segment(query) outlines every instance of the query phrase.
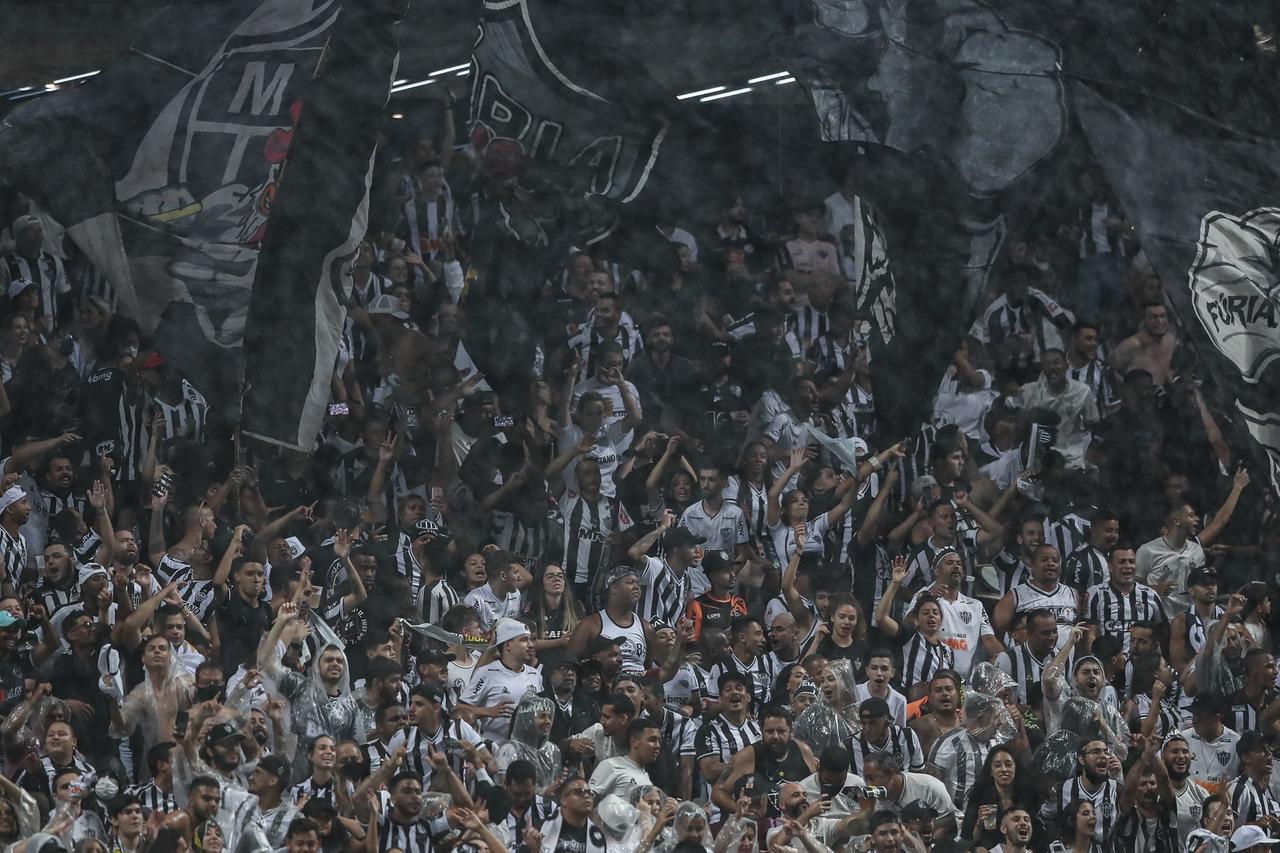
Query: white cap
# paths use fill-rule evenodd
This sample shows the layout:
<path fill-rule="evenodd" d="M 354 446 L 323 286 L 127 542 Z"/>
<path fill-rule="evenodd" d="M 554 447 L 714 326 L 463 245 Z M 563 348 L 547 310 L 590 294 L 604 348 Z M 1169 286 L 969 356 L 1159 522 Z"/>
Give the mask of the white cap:
<path fill-rule="evenodd" d="M 0 514 L 10 506 L 27 497 L 25 492 L 19 485 L 13 485 L 0 496 Z"/>
<path fill-rule="evenodd" d="M 400 300 L 392 294 L 382 294 L 372 299 L 366 310 L 368 314 L 387 315 L 399 320 L 407 320 L 409 315 L 400 309 Z"/>
<path fill-rule="evenodd" d="M 288 547 L 291 558 L 296 560 L 305 553 L 306 548 L 297 536 L 289 537 L 284 540 L 286 546 Z"/>
<path fill-rule="evenodd" d="M 12 235 L 15 239 L 30 226 L 40 224 L 39 218 L 31 214 L 27 214 L 17 217 L 13 222 L 11 228 Z"/>
<path fill-rule="evenodd" d="M 530 629 L 521 621 L 509 618 L 502 618 L 497 621 L 494 645 L 500 645 L 510 640 L 531 634 Z"/>
<path fill-rule="evenodd" d="M 1232 849 L 1237 851 L 1247 849 L 1257 845 L 1271 845 L 1280 844 L 1280 840 L 1273 839 L 1259 826 L 1250 824 L 1242 826 L 1235 830 L 1231 837 Z"/>
<path fill-rule="evenodd" d="M 8 295 L 11 299 L 20 295 L 28 288 L 35 286 L 33 282 L 23 278 L 15 278 L 10 283 L 8 287 Z"/>

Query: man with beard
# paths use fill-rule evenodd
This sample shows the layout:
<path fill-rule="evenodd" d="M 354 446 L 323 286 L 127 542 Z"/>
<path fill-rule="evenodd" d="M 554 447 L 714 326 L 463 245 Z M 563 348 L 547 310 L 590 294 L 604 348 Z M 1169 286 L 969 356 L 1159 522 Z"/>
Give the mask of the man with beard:
<path fill-rule="evenodd" d="M 793 723 L 790 711 L 781 705 L 773 704 L 764 707 L 759 714 L 761 739 L 735 754 L 731 762 L 729 774 L 715 785 L 712 793 L 713 801 L 723 809 L 731 810 L 736 806 L 731 793 L 739 779 L 745 776 L 758 775 L 764 777 L 775 792 L 782 782 L 799 782 L 808 777 L 817 770 L 817 763 L 808 745 L 795 739 L 793 735 Z"/>
<path fill-rule="evenodd" d="M 1119 799 L 1120 816 L 1114 830 L 1113 840 L 1116 850 L 1134 853 L 1151 850 L 1176 850 L 1177 835 L 1176 799 L 1171 787 L 1170 778 L 1157 750 L 1158 742 L 1154 737 L 1143 741 L 1142 752 L 1126 775 Z"/>
<path fill-rule="evenodd" d="M 534 643 L 528 626 L 513 619 L 503 618 L 497 621 L 493 646 L 498 650 L 499 659 L 476 671 L 469 686 L 459 699 L 457 705 L 458 713 L 475 715 L 478 733 L 492 741 L 495 747 L 507 743 L 510 727 L 509 718 L 520 699 L 528 692 L 536 693 L 541 685 L 541 669 L 529 663 L 535 658 Z"/>
<path fill-rule="evenodd" d="M 548 688 L 539 695 L 552 699 L 555 704 L 553 726 L 550 738 L 552 742 L 558 743 L 585 730 L 600 719 L 600 705 L 578 689 L 578 664 L 570 660 L 561 660 L 552 665 L 547 673 Z"/>
<path fill-rule="evenodd" d="M 727 671 L 719 676 L 718 688 L 720 703 L 718 716 L 703 723 L 695 738 L 697 764 L 704 782 L 707 796 L 715 803 L 711 788 L 732 765 L 736 753 L 761 740 L 762 734 L 759 724 L 750 716 L 750 687 L 748 678 L 737 672 Z"/>
<path fill-rule="evenodd" d="M 995 665 L 1013 680 L 1018 704 L 1031 705 L 1030 687 L 1039 683 L 1044 669 L 1056 654 L 1058 641 L 1057 621 L 1053 613 L 1042 608 L 1028 612 L 1026 621 L 1027 641 L 1006 651 L 996 658 Z"/>
<path fill-rule="evenodd" d="M 285 797 L 284 792 L 289 788 L 290 774 L 288 763 L 282 756 L 270 754 L 261 758 L 249 778 L 248 791 L 258 798 L 258 808 L 261 816 L 263 832 L 273 847 L 279 847 L 283 845 L 287 829 L 292 821 L 301 816 L 290 797 Z"/>
<path fill-rule="evenodd" d="M 1064 644 L 1076 620 L 1079 609 L 1079 599 L 1075 590 L 1060 582 L 1061 557 L 1056 547 L 1043 543 L 1034 550 L 1032 579 L 1015 587 L 1000 600 L 993 613 L 993 621 L 997 636 L 1004 636 L 1008 630 L 1015 612 L 1028 612 L 1039 609 L 1046 609 L 1053 613 L 1058 626 L 1058 641 Z"/>
<path fill-rule="evenodd" d="M 186 824 L 186 830 L 215 819 L 223 833 L 227 851 L 269 849 L 270 845 L 263 834 L 256 797 L 248 793 L 238 775 L 233 775 L 239 766 L 239 739 L 231 735 L 238 732 L 232 723 L 221 723 L 210 730 L 207 739 L 222 744 L 217 755 L 206 749 L 202 754 L 209 755 L 214 774 L 191 774 L 191 754 L 179 754 L 176 767 L 186 779 L 188 804 L 185 811 L 174 813 L 166 821 L 167 826 Z M 202 726 L 201 720 L 193 719 L 183 746 L 188 751 L 195 749 L 191 733 Z M 228 772 L 218 769 L 234 762 L 235 767 Z M 230 750 L 234 750 L 234 760 L 230 756 Z"/>
<path fill-rule="evenodd" d="M 927 712 L 909 721 L 908 726 L 916 735 L 920 742 L 923 751 L 928 754 L 935 742 L 960 726 L 958 702 L 961 691 L 961 680 L 954 670 L 941 670 L 930 679 L 927 703 L 924 708 Z"/>
<path fill-rule="evenodd" d="M 1109 836 L 1118 816 L 1120 784 L 1118 780 L 1110 777 L 1114 770 L 1118 775 L 1120 763 L 1105 742 L 1095 737 L 1085 741 L 1079 748 L 1077 755 L 1079 774 L 1060 783 L 1045 801 L 1040 810 L 1040 817 L 1047 825 L 1053 825 L 1061 811 L 1074 800 L 1087 800 L 1093 804 L 1097 818 L 1095 834 L 1098 843 L 1103 844 Z"/>
<path fill-rule="evenodd" d="M 327 709 L 326 716 L 332 725 L 337 739 L 351 739 L 359 743 L 365 742 L 374 727 L 376 708 L 398 700 L 401 684 L 401 669 L 397 662 L 381 657 L 375 657 L 370 662 L 366 671 L 365 685 L 343 696 Z M 327 652 L 321 657 L 321 678 L 327 680 L 326 671 L 337 671 L 337 678 L 341 680 L 341 671 Z"/>
<path fill-rule="evenodd" d="M 1036 548 L 1044 542 L 1045 518 L 1041 515 L 1030 513 L 1021 518 L 1015 538 L 1016 550 L 1006 547 L 991 560 L 999 574 L 1001 594 L 1007 593 L 1014 587 L 1028 580 L 1032 573 L 1032 565 Z"/>
<path fill-rule="evenodd" d="M 1243 824 L 1258 824 L 1272 834 L 1280 827 L 1280 803 L 1270 790 L 1273 763 L 1271 747 L 1266 736 L 1259 731 L 1247 731 L 1240 735 L 1235 748 L 1239 761 L 1240 775 L 1226 786 L 1226 795 L 1239 822 Z"/>
<path fill-rule="evenodd" d="M 862 777 L 850 771 L 850 753 L 844 746 L 832 745 L 823 750 L 815 772 L 798 783 L 810 802 L 816 802 L 823 797 L 830 797 L 830 808 L 824 813 L 826 817 L 837 818 L 847 817 L 860 811 L 858 802 L 854 797 L 841 793 L 849 788 L 866 786 Z"/>
<path fill-rule="evenodd" d="M 1135 572 L 1137 579 L 1147 584 L 1165 598 L 1171 616 L 1189 610 L 1190 601 L 1187 595 L 1187 581 L 1191 571 L 1207 564 L 1204 550 L 1196 535 L 1200 530 L 1201 520 L 1190 504 L 1184 503 L 1171 508 L 1165 517 L 1161 536 L 1142 545 L 1136 553 Z"/>
<path fill-rule="evenodd" d="M 865 777 L 867 785 L 886 788 L 884 804 L 887 808 L 900 811 L 903 806 L 916 803 L 932 809 L 939 816 L 934 825 L 934 841 L 948 841 L 956 836 L 958 827 L 954 819 L 955 807 L 945 786 L 940 780 L 928 774 L 905 771 L 893 755 L 885 753 L 871 756 L 865 763 Z"/>
<path fill-rule="evenodd" d="M 992 849 L 989 853 L 1028 853 L 1028 846 L 1032 836 L 1034 827 L 1031 814 L 1025 808 L 1015 805 L 1007 810 L 1001 818 L 1000 829 L 1003 840 L 1001 844 Z"/>
<path fill-rule="evenodd" d="M 908 605 L 906 612 L 912 613 L 920 596 L 927 592 L 937 599 L 942 615 L 943 634 L 954 653 L 954 669 L 963 676 L 972 669 L 980 644 L 988 658 L 996 658 L 1005 648 L 997 638 L 982 602 L 961 592 L 965 574 L 965 559 L 955 548 L 945 547 L 937 551 L 930 570 L 934 578 L 933 583 L 919 592 Z M 913 618 L 907 620 L 909 629 L 913 627 Z M 954 509 L 950 514 L 954 526 Z"/>
<path fill-rule="evenodd" d="M 1200 567 L 1189 574 L 1187 584 L 1191 605 L 1188 611 L 1178 615 L 1172 620 L 1170 640 L 1170 652 L 1171 662 L 1178 671 L 1183 672 L 1192 659 L 1204 648 L 1208 633 L 1225 612 L 1217 600 L 1220 576 L 1213 567 Z M 1280 579 L 1273 579 L 1272 586 L 1280 586 Z"/>
<path fill-rule="evenodd" d="M 744 615 L 733 622 L 730 631 L 731 653 L 726 660 L 713 666 L 707 685 L 707 694 L 713 700 L 718 699 L 717 679 L 725 672 L 734 672 L 743 676 L 751 686 L 752 696 L 758 707 L 770 701 L 773 685 L 778 673 L 771 667 L 772 661 L 765 653 L 766 642 L 762 624 L 758 619 Z"/>
<path fill-rule="evenodd" d="M 393 776 L 388 783 L 389 803 L 378 822 L 377 834 L 381 850 L 397 849 L 406 853 L 430 853 L 434 849 L 433 838 L 443 835 L 450 829 L 447 817 L 443 814 L 433 819 L 423 820 L 423 788 L 419 776 L 411 771 L 401 771 Z M 469 828 L 477 829 L 482 835 L 482 840 L 492 849 L 502 849 L 503 845 L 481 822 L 475 821 L 467 824 Z M 467 816 L 474 818 L 468 811 Z"/>
<path fill-rule="evenodd" d="M 1182 731 L 1193 756 L 1189 772 L 1192 779 L 1211 793 L 1219 793 L 1228 781 L 1236 776 L 1238 767 L 1237 744 L 1240 739 L 1239 734 L 1223 725 L 1223 711 L 1221 698 L 1213 694 L 1196 694 L 1189 707 L 1193 723 L 1192 729 Z"/>
<path fill-rule="evenodd" d="M 44 564 L 39 582 L 31 594 L 44 606 L 46 613 L 52 614 L 62 607 L 79 601 L 79 590 L 71 553 L 66 545 L 54 542 L 47 545 L 44 550 Z"/>
<path fill-rule="evenodd" d="M 1187 837 L 1200 826 L 1205 800 L 1210 796 L 1203 787 L 1190 779 L 1190 772 L 1192 755 L 1187 739 L 1179 732 L 1174 732 L 1165 737 L 1161 753 L 1161 759 L 1169 777 L 1170 786 L 1175 802 L 1177 838 L 1176 850 L 1185 849 Z"/>

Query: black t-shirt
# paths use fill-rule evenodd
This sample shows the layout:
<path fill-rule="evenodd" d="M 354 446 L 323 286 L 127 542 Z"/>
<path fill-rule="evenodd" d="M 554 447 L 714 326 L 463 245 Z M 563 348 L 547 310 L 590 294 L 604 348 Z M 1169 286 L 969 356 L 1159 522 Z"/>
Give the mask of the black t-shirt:
<path fill-rule="evenodd" d="M 265 603 L 259 602 L 256 608 L 245 601 L 238 591 L 232 591 L 225 602 L 218 610 L 219 637 L 221 645 L 220 662 L 225 673 L 234 673 L 242 663 L 252 663 L 255 659 L 260 639 L 270 626 L 271 610 Z"/>
<path fill-rule="evenodd" d="M 554 853 L 586 853 L 587 828 L 586 822 L 580 827 L 575 827 L 563 821 Z"/>

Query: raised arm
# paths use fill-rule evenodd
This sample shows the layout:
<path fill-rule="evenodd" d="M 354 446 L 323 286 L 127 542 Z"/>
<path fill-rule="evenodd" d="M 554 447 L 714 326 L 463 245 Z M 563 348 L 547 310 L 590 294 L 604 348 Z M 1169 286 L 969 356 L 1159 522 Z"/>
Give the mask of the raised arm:
<path fill-rule="evenodd" d="M 893 491 L 899 477 L 899 469 L 895 466 L 890 468 L 876 495 L 870 504 L 856 535 L 859 546 L 867 548 L 875 539 L 879 523 L 889 496 Z"/>
<path fill-rule="evenodd" d="M 643 567 L 647 559 L 648 552 L 667 531 L 676 525 L 676 520 L 673 512 L 666 510 L 663 514 L 662 520 L 655 529 L 639 539 L 627 550 L 626 555 L 629 561 L 638 568 Z"/>
<path fill-rule="evenodd" d="M 249 531 L 248 526 L 243 524 L 236 527 L 231 540 L 216 569 L 212 580 L 215 587 L 221 591 L 225 591 L 227 583 L 233 564 L 242 551 L 242 545 L 244 534 Z"/>
<path fill-rule="evenodd" d="M 580 355 L 575 355 L 563 379 L 562 384 L 556 426 L 561 430 L 567 429 L 572 424 L 571 415 L 573 390 L 577 376 L 579 375 L 584 363 Z"/>
<path fill-rule="evenodd" d="M 1005 530 L 1002 524 L 975 504 L 967 494 L 955 499 L 957 504 L 963 509 L 970 513 L 978 524 L 980 529 L 977 535 L 977 544 L 988 557 L 993 556 L 1002 548 Z"/>
<path fill-rule="evenodd" d="M 882 596 L 877 605 L 874 617 L 875 622 L 882 632 L 891 637 L 898 637 L 902 627 L 890 614 L 895 599 L 907 572 L 906 560 L 903 556 L 899 555 L 893 558 L 891 566 L 891 578 Z"/>
<path fill-rule="evenodd" d="M 1044 697 L 1053 700 L 1057 700 L 1061 694 L 1061 689 L 1065 682 L 1064 668 L 1073 647 L 1083 638 L 1086 629 L 1082 626 L 1078 625 L 1073 628 L 1067 641 L 1049 664 L 1042 671 L 1041 684 Z"/>
<path fill-rule="evenodd" d="M 343 529 L 338 529 L 333 547 L 334 553 L 343 564 L 351 584 L 351 591 L 342 597 L 341 605 L 343 614 L 350 613 L 353 609 L 367 598 L 367 592 L 360 574 L 355 568 L 349 557 L 353 542 L 351 531 Z"/>
<path fill-rule="evenodd" d="M 70 445 L 80 440 L 81 436 L 75 433 L 68 432 L 54 438 L 26 443 L 15 448 L 5 463 L 2 474 L 10 474 L 21 473 L 52 450 Z"/>
<path fill-rule="evenodd" d="M 1199 538 L 1202 545 L 1206 547 L 1213 544 L 1226 527 L 1235 511 L 1242 493 L 1250 481 L 1250 476 L 1247 470 L 1242 466 L 1234 473 L 1232 487 L 1227 497 L 1210 522 L 1201 533 Z"/>
<path fill-rule="evenodd" d="M 781 520 L 781 511 L 780 498 L 790 480 L 795 476 L 813 455 L 814 451 L 807 447 L 798 447 L 791 450 L 789 465 L 782 475 L 770 486 L 767 495 L 766 523 L 771 526 L 776 525 Z"/>
<path fill-rule="evenodd" d="M 858 478 L 850 476 L 846 476 L 835 490 L 841 496 L 836 505 L 826 513 L 826 519 L 829 527 L 834 527 L 851 508 L 857 495 Z"/>

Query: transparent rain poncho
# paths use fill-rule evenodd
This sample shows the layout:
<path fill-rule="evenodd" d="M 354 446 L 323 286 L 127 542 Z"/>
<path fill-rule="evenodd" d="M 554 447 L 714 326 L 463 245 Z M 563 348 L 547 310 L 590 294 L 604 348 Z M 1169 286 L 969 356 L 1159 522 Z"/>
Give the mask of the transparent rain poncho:
<path fill-rule="evenodd" d="M 514 760 L 527 760 L 536 768 L 536 784 L 541 789 L 553 783 L 561 767 L 561 753 L 559 748 L 549 740 L 550 727 L 554 719 L 554 704 L 552 700 L 527 692 L 517 706 L 512 718 L 511 734 L 508 742 L 499 747 L 495 757 L 499 770 L 504 772 Z"/>
<path fill-rule="evenodd" d="M 1064 703 L 1061 724 L 1058 730 L 1049 735 L 1034 753 L 1031 763 L 1034 769 L 1057 782 L 1070 778 L 1076 773 L 1079 746 L 1090 740 L 1103 740 L 1122 761 L 1126 755 L 1129 736 L 1128 725 L 1113 707 L 1073 694 Z"/>
<path fill-rule="evenodd" d="M 190 708 L 195 682 L 186 673 L 179 657 L 170 650 L 169 664 L 158 683 L 145 671 L 142 681 L 129 692 L 119 707 L 122 726 L 110 725 L 109 734 L 116 738 L 128 738 L 136 728 L 141 731 L 145 750 L 170 739 L 178 712 Z"/>
<path fill-rule="evenodd" d="M 608 849 L 620 853 L 633 853 L 639 846 L 644 833 L 640 828 L 640 813 L 637 808 L 616 795 L 611 794 L 603 798 L 597 806 L 597 814 L 600 826 L 609 842 Z"/>
<path fill-rule="evenodd" d="M 682 802 L 678 807 L 671 826 L 664 830 L 659 842 L 654 848 L 655 853 L 669 853 L 678 843 L 688 840 L 699 844 L 709 850 L 713 844 L 708 818 L 704 808 L 692 802 Z"/>
<path fill-rule="evenodd" d="M 829 746 L 842 745 L 861 732 L 855 690 L 856 682 L 851 663 L 847 660 L 842 659 L 830 662 L 820 675 L 818 681 L 818 698 L 797 718 L 794 728 L 795 738 L 808 744 L 816 755 L 821 754 Z"/>

